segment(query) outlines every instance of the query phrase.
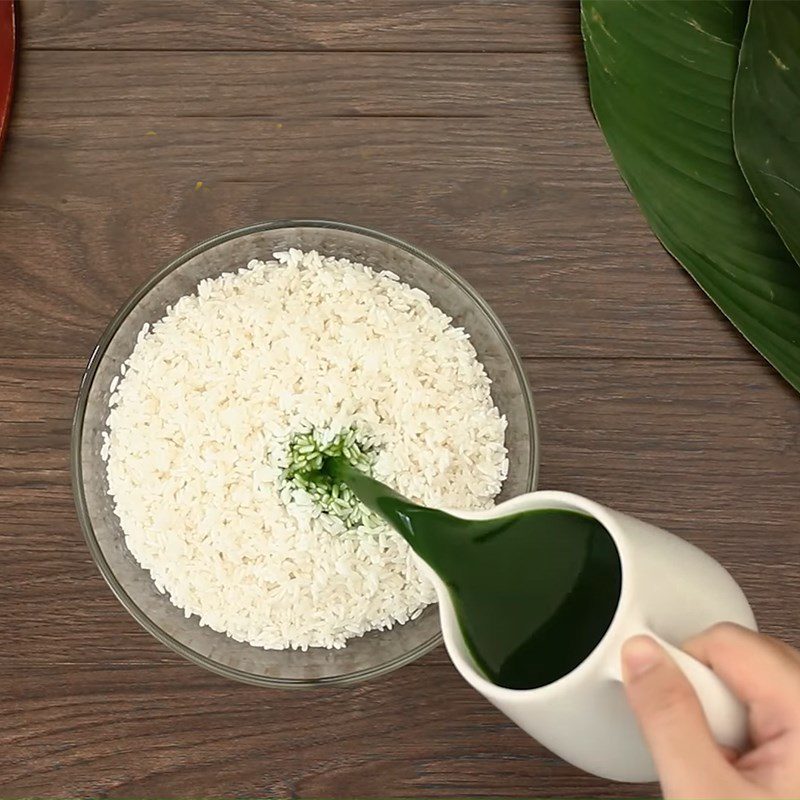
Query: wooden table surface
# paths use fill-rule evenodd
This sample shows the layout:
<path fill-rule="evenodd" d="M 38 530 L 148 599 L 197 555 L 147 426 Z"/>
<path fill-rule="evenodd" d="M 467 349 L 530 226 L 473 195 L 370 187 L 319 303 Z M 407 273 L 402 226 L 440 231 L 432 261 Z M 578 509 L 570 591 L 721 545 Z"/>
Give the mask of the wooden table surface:
<path fill-rule="evenodd" d="M 339 219 L 396 233 L 440 257 L 476 286 L 505 322 L 525 361 L 542 428 L 542 487 L 572 490 L 658 523 L 698 544 L 723 562 L 746 589 L 764 630 L 800 644 L 800 400 L 746 344 L 659 245 L 621 181 L 588 106 L 576 4 L 509 0 L 21 0 L 22 44 L 18 90 L 0 181 L 0 797 L 236 797 L 653 795 L 657 787 L 615 785 L 580 773 L 543 750 L 460 681 L 441 649 L 392 675 L 349 689 L 281 693 L 240 685 L 193 667 L 140 630 L 111 594 L 88 556 L 73 509 L 68 472 L 69 427 L 81 371 L 100 333 L 118 306 L 147 276 L 192 244 L 224 229 L 273 218 L 314 217 Z"/>

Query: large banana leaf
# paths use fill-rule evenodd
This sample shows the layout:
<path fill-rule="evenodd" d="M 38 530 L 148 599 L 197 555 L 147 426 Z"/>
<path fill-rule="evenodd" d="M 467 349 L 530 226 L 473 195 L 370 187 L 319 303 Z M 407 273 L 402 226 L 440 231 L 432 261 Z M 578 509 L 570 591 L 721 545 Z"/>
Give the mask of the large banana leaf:
<path fill-rule="evenodd" d="M 736 153 L 745 176 L 756 198 L 796 259 L 800 262 L 800 2 L 769 2 L 753 0 L 741 48 L 733 102 L 733 130 Z"/>
<path fill-rule="evenodd" d="M 800 269 L 755 201 L 743 177 L 733 152 L 731 106 L 738 53 L 747 13 L 747 4 L 733 0 L 706 3 L 695 0 L 661 0 L 657 2 L 605 0 L 583 0 L 581 7 L 592 107 L 619 169 L 659 239 L 734 324 L 798 391 L 800 387 Z"/>

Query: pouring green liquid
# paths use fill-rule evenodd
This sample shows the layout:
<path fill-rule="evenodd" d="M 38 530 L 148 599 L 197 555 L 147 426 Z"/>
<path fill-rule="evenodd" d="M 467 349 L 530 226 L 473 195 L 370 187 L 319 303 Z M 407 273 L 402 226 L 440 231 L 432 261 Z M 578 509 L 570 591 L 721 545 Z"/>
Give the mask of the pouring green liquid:
<path fill-rule="evenodd" d="M 347 485 L 364 504 L 392 525 L 447 586 L 463 636 L 477 664 L 494 684 L 514 689 L 529 689 L 543 686 L 566 675 L 586 659 L 607 631 L 620 599 L 621 564 L 613 539 L 597 520 L 576 512 L 556 509 L 531 510 L 491 520 L 466 520 L 415 504 L 352 466 L 343 458 L 330 458 L 323 468 L 333 479 Z"/>

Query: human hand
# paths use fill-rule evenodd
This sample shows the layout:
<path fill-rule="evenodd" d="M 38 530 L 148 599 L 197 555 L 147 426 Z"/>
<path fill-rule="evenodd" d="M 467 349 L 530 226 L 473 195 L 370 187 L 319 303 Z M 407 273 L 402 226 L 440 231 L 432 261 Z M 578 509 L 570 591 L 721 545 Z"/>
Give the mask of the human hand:
<path fill-rule="evenodd" d="M 735 753 L 719 746 L 713 739 L 699 701 L 690 683 L 668 654 L 650 637 L 637 635 L 626 642 L 622 650 L 623 673 L 627 695 L 654 758 L 664 796 L 673 800 L 712 798 L 800 798 L 800 653 L 782 642 L 730 623 L 715 626 L 686 643 L 684 650 L 711 668 L 748 708 L 750 744 L 743 753 Z"/>

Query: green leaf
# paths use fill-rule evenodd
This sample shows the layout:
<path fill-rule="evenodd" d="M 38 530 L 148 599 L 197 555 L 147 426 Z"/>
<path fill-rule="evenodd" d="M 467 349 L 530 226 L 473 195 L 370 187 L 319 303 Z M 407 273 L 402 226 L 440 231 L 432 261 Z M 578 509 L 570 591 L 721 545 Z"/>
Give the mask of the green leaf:
<path fill-rule="evenodd" d="M 800 391 L 800 270 L 752 196 L 736 160 L 733 148 L 731 106 L 738 53 L 747 13 L 747 4 L 736 0 L 703 3 L 696 0 L 661 0 L 657 2 L 605 0 L 583 0 L 581 10 L 592 107 L 619 169 L 658 238 L 751 343 Z"/>
<path fill-rule="evenodd" d="M 733 130 L 736 153 L 745 176 L 757 200 L 795 258 L 800 263 L 800 2 L 768 2 L 753 0 L 741 48 L 733 101 Z"/>

